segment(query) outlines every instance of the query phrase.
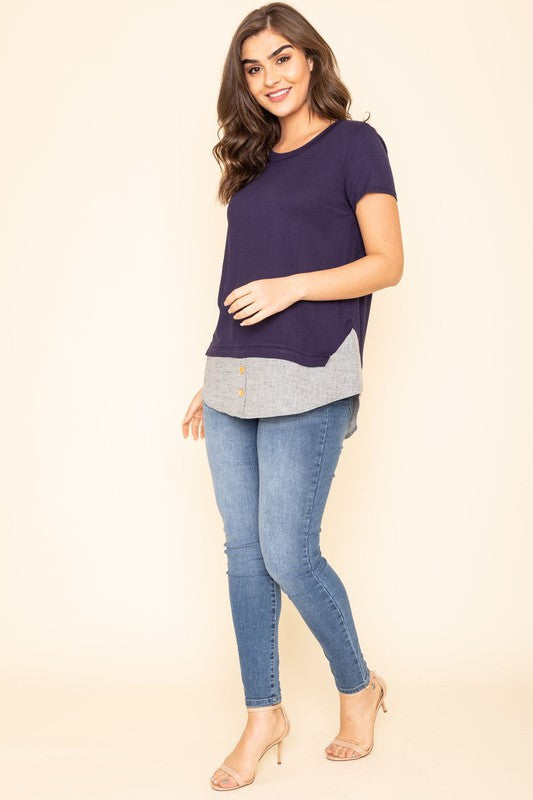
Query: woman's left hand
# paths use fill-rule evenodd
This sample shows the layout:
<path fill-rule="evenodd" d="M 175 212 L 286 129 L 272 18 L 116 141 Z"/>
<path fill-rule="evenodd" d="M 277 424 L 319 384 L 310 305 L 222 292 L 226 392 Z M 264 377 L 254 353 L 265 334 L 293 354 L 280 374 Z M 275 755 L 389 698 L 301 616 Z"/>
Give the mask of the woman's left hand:
<path fill-rule="evenodd" d="M 228 306 L 228 312 L 232 314 L 234 319 L 242 320 L 241 325 L 252 325 L 264 319 L 289 307 L 300 299 L 297 288 L 295 276 L 290 275 L 285 277 L 255 280 L 236 288 L 225 297 L 224 304 Z"/>

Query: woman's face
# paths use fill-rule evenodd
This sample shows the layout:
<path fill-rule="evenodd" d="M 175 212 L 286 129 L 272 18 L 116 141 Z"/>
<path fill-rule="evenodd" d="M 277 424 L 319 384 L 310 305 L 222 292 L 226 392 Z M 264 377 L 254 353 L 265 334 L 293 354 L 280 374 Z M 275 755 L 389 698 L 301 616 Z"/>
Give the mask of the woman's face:
<path fill-rule="evenodd" d="M 307 103 L 309 82 L 312 68 L 312 59 L 306 56 L 304 51 L 290 44 L 286 38 L 269 29 L 266 29 L 259 34 L 245 39 L 241 49 L 241 56 L 245 78 L 250 92 L 260 105 L 278 117 L 285 117 L 294 113 Z M 278 96 L 268 96 L 282 91 Z"/>

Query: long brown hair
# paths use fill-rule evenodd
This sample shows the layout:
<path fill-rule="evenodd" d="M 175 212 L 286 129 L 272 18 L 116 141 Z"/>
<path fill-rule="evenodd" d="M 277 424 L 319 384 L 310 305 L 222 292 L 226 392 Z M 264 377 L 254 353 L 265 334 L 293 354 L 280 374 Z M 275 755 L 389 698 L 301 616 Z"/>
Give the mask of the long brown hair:
<path fill-rule="evenodd" d="M 351 103 L 350 92 L 339 77 L 337 62 L 331 48 L 304 16 L 290 5 L 278 2 L 265 5 L 249 13 L 239 25 L 233 36 L 224 65 L 217 105 L 219 131 L 223 129 L 223 136 L 211 150 L 223 172 L 217 194 L 218 201 L 226 204 L 241 187 L 260 174 L 266 166 L 269 153 L 278 140 L 281 132 L 279 119 L 261 106 L 251 94 L 246 83 L 241 61 L 241 48 L 245 38 L 256 35 L 269 28 L 283 36 L 294 46 L 303 50 L 314 61 L 310 79 L 308 101 L 311 113 L 325 119 L 351 119 L 348 109 Z"/>

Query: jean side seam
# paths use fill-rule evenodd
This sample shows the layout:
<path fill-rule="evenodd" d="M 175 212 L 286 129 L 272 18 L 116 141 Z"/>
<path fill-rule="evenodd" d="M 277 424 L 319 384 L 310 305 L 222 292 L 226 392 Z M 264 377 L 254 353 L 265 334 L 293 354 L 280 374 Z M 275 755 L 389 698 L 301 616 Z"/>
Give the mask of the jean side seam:
<path fill-rule="evenodd" d="M 275 670 L 274 659 L 276 627 L 276 590 L 273 579 L 271 577 L 271 586 L 272 598 L 271 609 L 272 613 L 271 620 L 271 645 L 270 662 L 271 670 L 270 674 L 271 686 L 271 690 L 274 691 L 275 687 Z"/>
<path fill-rule="evenodd" d="M 321 445 L 320 458 L 317 471 L 313 496 L 305 537 L 305 547 L 307 563 L 311 574 L 315 580 L 322 588 L 333 604 L 336 610 L 343 629 L 345 642 L 347 642 L 357 663 L 361 674 L 364 674 L 361 661 L 348 634 L 346 623 L 341 609 L 338 604 L 325 585 L 320 579 L 311 564 L 309 553 L 309 535 L 313 509 L 315 504 L 320 475 L 323 465 L 324 452 L 330 418 L 330 406 L 328 405 L 323 437 Z"/>

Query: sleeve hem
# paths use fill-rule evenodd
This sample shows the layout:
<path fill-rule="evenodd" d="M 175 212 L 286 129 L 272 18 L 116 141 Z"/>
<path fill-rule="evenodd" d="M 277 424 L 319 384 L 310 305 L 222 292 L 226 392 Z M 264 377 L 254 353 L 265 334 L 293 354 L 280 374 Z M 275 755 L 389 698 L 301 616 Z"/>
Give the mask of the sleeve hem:
<path fill-rule="evenodd" d="M 389 187 L 371 187 L 366 189 L 359 195 L 355 201 L 355 207 L 361 199 L 367 194 L 372 193 L 380 193 L 389 194 L 393 196 L 397 201 L 397 195 L 395 190 L 393 190 Z"/>

